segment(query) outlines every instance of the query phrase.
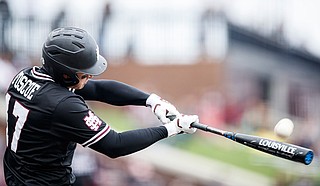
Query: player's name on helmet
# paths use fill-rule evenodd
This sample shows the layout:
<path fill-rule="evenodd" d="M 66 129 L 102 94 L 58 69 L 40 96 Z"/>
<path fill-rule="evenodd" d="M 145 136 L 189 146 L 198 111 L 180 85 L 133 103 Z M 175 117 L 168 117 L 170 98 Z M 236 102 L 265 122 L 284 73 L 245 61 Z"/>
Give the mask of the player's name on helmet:
<path fill-rule="evenodd" d="M 17 75 L 16 75 L 11 84 L 12 84 L 15 89 L 22 95 L 29 100 L 31 100 L 33 96 L 33 93 L 40 88 L 40 85 L 36 83 L 31 80 L 26 76 L 25 76 L 23 72 L 21 72 Z"/>
<path fill-rule="evenodd" d="M 295 152 L 297 148 L 285 145 L 285 144 L 278 143 L 274 141 L 265 139 L 261 139 L 259 142 L 259 145 L 266 147 L 267 147 L 284 152 L 290 154 L 295 154 Z"/>

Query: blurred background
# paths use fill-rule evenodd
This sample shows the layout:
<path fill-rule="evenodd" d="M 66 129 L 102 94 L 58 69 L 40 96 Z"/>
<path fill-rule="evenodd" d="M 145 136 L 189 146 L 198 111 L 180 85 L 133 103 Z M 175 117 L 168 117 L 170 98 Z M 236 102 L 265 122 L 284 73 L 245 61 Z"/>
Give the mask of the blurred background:
<path fill-rule="evenodd" d="M 198 114 L 201 122 L 218 128 L 280 140 L 314 149 L 315 155 L 313 163 L 307 166 L 264 154 L 220 137 L 200 131 L 193 135 L 183 135 L 164 140 L 147 149 L 129 156 L 112 160 L 88 149 L 78 148 L 74 160 L 74 170 L 78 178 L 77 185 L 118 186 L 274 186 L 320 186 L 319 160 L 320 138 L 320 25 L 318 21 L 320 2 L 315 0 L 184 0 L 89 0 L 0 0 L 0 53 L 1 131 L 0 147 L 3 153 L 5 146 L 5 113 L 4 94 L 13 76 L 21 69 L 28 66 L 39 65 L 42 45 L 51 30 L 61 26 L 76 26 L 88 30 L 100 45 L 100 52 L 108 61 L 108 69 L 100 78 L 115 79 L 137 87 L 147 92 L 154 92 L 171 102 L 184 114 Z M 142 127 L 156 126 L 160 124 L 148 108 L 132 107 L 117 107 L 94 102 L 89 102 L 93 110 L 119 132 Z M 273 133 L 274 125 L 283 117 L 289 117 L 296 124 L 292 136 L 285 140 L 277 138 Z M 0 185 L 5 185 L 1 170 Z"/>

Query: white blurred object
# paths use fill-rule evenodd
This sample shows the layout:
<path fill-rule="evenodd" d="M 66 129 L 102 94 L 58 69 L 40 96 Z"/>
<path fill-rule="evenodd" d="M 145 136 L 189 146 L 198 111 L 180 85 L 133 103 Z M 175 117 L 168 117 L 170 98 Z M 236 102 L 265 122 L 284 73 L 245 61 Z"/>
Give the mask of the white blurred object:
<path fill-rule="evenodd" d="M 72 165 L 73 171 L 74 172 L 76 176 L 88 176 L 86 175 L 92 176 L 96 171 L 98 167 L 97 163 L 98 163 L 95 155 L 91 149 L 85 148 L 79 145 L 78 145 L 75 151 L 74 157 Z"/>
<path fill-rule="evenodd" d="M 0 73 L 2 76 L 2 78 L 0 78 L 0 93 L 2 93 L 6 92 L 7 89 L 10 83 L 10 82 L 16 73 L 17 72 L 15 68 L 11 63 L 11 62 L 6 61 L 0 58 L 0 64 L 1 68 L 0 69 Z"/>
<path fill-rule="evenodd" d="M 290 119 L 286 118 L 284 118 L 280 120 L 276 125 L 274 129 L 274 133 L 278 136 L 282 138 L 286 138 L 290 136 L 292 133 L 294 128 L 294 124 L 293 123 Z"/>

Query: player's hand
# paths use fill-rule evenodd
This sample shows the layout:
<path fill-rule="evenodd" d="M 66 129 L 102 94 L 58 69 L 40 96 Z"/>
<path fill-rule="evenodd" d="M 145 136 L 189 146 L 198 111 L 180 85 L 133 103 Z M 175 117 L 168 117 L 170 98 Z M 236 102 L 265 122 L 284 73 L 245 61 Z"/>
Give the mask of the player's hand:
<path fill-rule="evenodd" d="M 169 121 L 171 120 L 167 117 L 170 116 L 179 116 L 180 114 L 177 110 L 175 106 L 172 105 L 172 104 L 155 94 L 151 94 L 146 101 L 146 105 L 151 108 L 153 112 L 160 121 L 164 124 L 171 122 Z"/>
<path fill-rule="evenodd" d="M 163 125 L 167 128 L 168 132 L 168 137 L 178 134 L 182 133 L 186 133 L 190 134 L 195 133 L 197 129 L 192 127 L 191 128 L 191 124 L 195 122 L 198 123 L 199 121 L 199 119 L 197 115 L 180 115 L 180 116 L 176 118 L 172 121 L 170 123 Z"/>

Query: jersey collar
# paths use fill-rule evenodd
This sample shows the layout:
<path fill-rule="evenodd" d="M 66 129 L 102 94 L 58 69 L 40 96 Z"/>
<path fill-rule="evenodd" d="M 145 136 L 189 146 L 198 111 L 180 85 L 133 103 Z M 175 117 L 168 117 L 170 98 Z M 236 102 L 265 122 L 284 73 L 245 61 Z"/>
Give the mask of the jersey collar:
<path fill-rule="evenodd" d="M 34 66 L 31 71 L 32 76 L 38 79 L 50 81 L 54 82 L 53 78 L 49 75 L 41 72 L 40 68 L 38 66 Z"/>

